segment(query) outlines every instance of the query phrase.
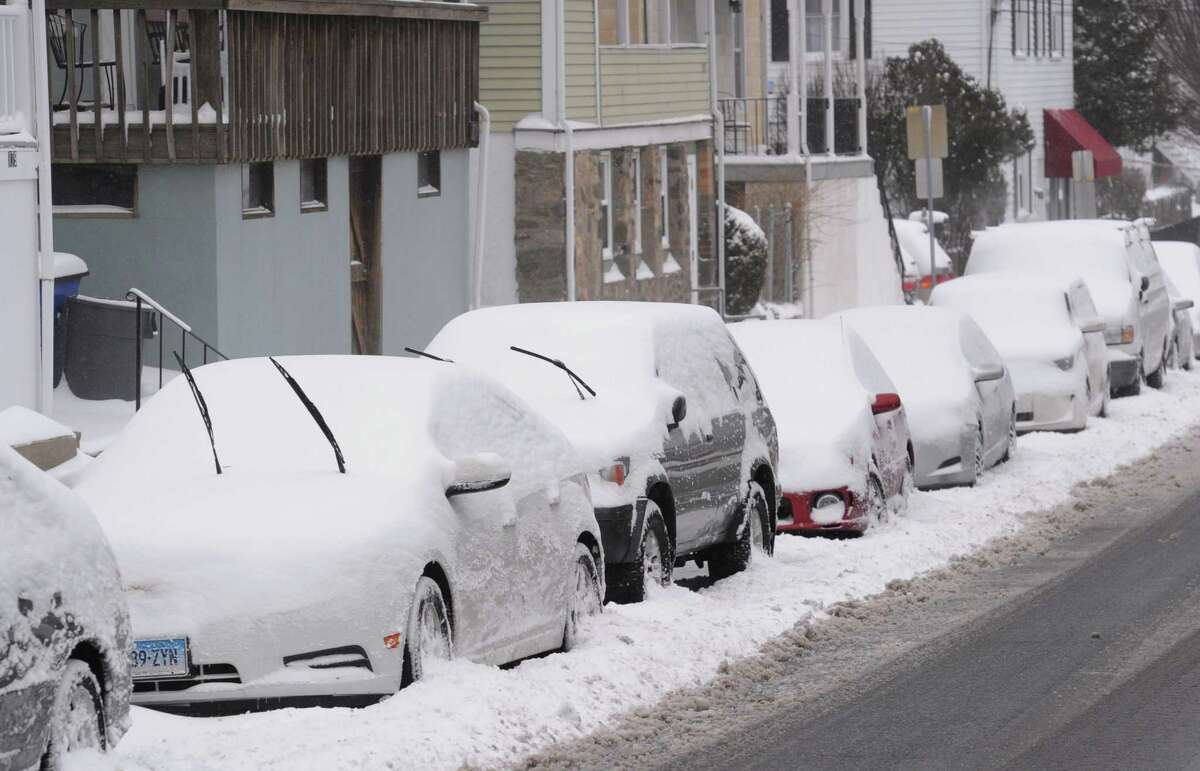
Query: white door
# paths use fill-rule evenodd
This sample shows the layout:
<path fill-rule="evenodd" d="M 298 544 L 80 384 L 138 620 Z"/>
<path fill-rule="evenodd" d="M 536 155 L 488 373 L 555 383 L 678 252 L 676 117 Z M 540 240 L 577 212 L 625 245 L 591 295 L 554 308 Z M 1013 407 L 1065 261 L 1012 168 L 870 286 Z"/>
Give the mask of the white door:
<path fill-rule="evenodd" d="M 687 191 L 689 210 L 689 263 L 691 287 L 691 303 L 699 303 L 699 293 L 698 218 L 697 171 L 696 154 L 692 152 L 687 155 Z"/>

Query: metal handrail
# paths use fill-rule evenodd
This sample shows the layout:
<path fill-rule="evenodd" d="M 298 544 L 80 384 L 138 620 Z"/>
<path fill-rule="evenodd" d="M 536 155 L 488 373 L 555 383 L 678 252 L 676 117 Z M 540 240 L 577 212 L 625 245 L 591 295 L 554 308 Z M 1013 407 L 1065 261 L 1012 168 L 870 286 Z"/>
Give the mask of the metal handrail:
<path fill-rule="evenodd" d="M 230 358 L 193 332 L 192 327 L 144 292 L 136 288 L 131 288 L 125 295 L 125 299 L 136 303 L 135 324 L 135 366 L 136 388 L 135 411 L 140 409 L 142 398 L 142 321 L 143 305 L 147 306 L 158 315 L 158 328 L 157 335 L 159 339 L 158 386 L 161 391 L 163 384 L 163 362 L 164 348 L 163 321 L 168 320 L 180 329 L 181 341 L 180 359 L 186 361 L 186 342 L 189 336 L 202 345 L 202 363 L 207 364 L 210 351 L 226 361 Z"/>

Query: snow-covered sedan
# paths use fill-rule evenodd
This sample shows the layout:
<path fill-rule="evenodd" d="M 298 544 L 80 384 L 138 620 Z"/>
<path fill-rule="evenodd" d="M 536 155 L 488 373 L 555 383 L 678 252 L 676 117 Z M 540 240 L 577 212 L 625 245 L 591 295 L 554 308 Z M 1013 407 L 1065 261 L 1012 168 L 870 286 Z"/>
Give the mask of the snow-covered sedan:
<path fill-rule="evenodd" d="M 891 221 L 894 228 L 904 264 L 904 272 L 902 280 L 902 288 L 906 297 L 913 299 L 918 297 L 927 298 L 933 286 L 946 282 L 954 278 L 952 261 L 935 237 L 933 244 L 934 252 L 934 271 L 932 280 L 930 274 L 930 261 L 929 232 L 925 222 L 893 218 Z"/>
<path fill-rule="evenodd" d="M 730 324 L 730 331 L 752 365 L 778 426 L 780 450 L 779 474 L 782 496 L 776 532 L 796 533 L 833 532 L 861 533 L 905 506 L 913 481 L 913 449 L 902 402 L 886 373 L 858 335 L 841 323 L 827 320 L 779 320 Z"/>
<path fill-rule="evenodd" d="M 983 330 L 1002 357 L 1011 375 L 1016 394 L 1018 431 L 1077 431 L 1086 427 L 1089 416 L 1105 415 L 1109 398 L 1108 357 L 1103 336 L 1105 323 L 1096 311 L 1086 286 L 1078 279 L 1067 282 L 999 274 L 986 274 L 960 278 L 936 288 L 931 304 L 955 309 L 970 316 Z"/>
<path fill-rule="evenodd" d="M 1016 410 L 1012 382 L 1001 358 L 984 333 L 970 318 L 948 308 L 887 306 L 846 311 L 835 315 L 860 335 L 897 388 L 905 408 L 915 453 L 916 486 L 930 488 L 976 484 L 986 469 L 1010 457 L 1016 446 Z"/>
<path fill-rule="evenodd" d="M 430 354 L 474 365 L 494 375 L 564 431 L 589 466 L 592 495 L 603 535 L 609 600 L 641 602 L 649 585 L 670 582 L 674 566 L 694 559 L 718 579 L 745 569 L 756 551 L 771 553 L 778 496 L 775 470 L 778 454 L 775 424 L 750 367 L 715 311 L 701 306 L 648 302 L 586 302 L 578 303 L 534 303 L 479 309 L 450 320 L 427 347 Z"/>
<path fill-rule="evenodd" d="M 1072 220 L 1048 222 L 1008 224 L 988 229 L 977 236 L 963 275 L 1006 272 L 1033 278 L 1082 279 L 1104 321 L 1109 360 L 1109 380 L 1114 396 L 1139 394 L 1142 382 L 1161 388 L 1169 346 L 1171 308 L 1161 269 L 1145 225 L 1116 220 Z"/>
<path fill-rule="evenodd" d="M 129 618 L 115 559 L 95 518 L 82 499 L 7 447 L 0 446 L 0 663 L 0 769 L 60 769 L 63 756 L 77 750 L 103 750 L 113 746 L 129 726 L 130 683 L 128 658 Z"/>
<path fill-rule="evenodd" d="M 573 644 L 581 616 L 598 609 L 602 594 L 602 547 L 585 480 L 566 438 L 495 381 L 467 367 L 392 357 L 311 356 L 240 360 L 211 364 L 175 379 L 148 403 L 78 483 L 77 489 L 93 505 L 122 567 L 135 638 L 131 654 L 134 703 L 193 714 L 221 714 L 271 706 L 371 703 L 422 676 L 427 661 L 452 655 L 497 665 Z"/>
<path fill-rule="evenodd" d="M 1184 296 L 1168 274 L 1164 276 L 1172 308 L 1170 347 L 1168 355 L 1168 366 L 1172 369 L 1192 370 L 1195 358 L 1195 330 L 1191 313 L 1195 305 L 1192 299 Z"/>
<path fill-rule="evenodd" d="M 1183 241 L 1154 241 L 1154 252 L 1158 257 L 1158 261 L 1176 289 L 1179 299 L 1192 301 L 1192 306 L 1185 308 L 1177 307 L 1175 314 L 1177 318 L 1181 310 L 1186 310 L 1192 324 L 1192 347 L 1194 355 L 1200 355 L 1200 285 L 1200 246 Z M 1186 341 L 1178 339 L 1178 349 L 1186 349 Z"/>

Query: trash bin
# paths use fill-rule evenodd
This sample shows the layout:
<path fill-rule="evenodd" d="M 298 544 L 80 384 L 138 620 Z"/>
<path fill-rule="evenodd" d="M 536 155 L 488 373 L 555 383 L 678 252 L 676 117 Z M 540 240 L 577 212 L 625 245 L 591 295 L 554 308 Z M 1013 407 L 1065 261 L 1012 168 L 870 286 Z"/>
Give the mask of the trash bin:
<path fill-rule="evenodd" d="M 133 302 L 94 298 L 81 295 L 67 299 L 67 342 L 65 372 L 71 391 L 82 399 L 114 399 L 135 400 L 137 391 L 135 368 L 138 349 L 144 340 L 154 336 L 153 315 L 149 310 L 142 310 L 142 338 L 136 339 L 136 306 Z"/>
<path fill-rule="evenodd" d="M 89 273 L 86 263 L 76 255 L 63 252 L 55 252 L 53 256 L 54 260 L 54 358 L 53 383 L 56 388 L 59 384 L 63 374 L 66 356 L 66 339 L 68 331 L 66 316 L 66 301 L 79 293 L 81 279 Z"/>

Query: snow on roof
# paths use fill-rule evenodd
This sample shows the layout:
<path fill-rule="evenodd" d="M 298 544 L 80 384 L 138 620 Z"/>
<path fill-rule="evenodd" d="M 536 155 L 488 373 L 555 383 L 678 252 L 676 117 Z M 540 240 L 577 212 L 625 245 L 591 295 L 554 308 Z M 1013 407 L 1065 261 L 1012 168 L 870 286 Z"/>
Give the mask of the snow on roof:
<path fill-rule="evenodd" d="M 1200 247 L 1190 242 L 1181 242 L 1163 241 L 1154 243 L 1155 252 L 1164 271 L 1176 286 L 1183 297 L 1200 303 Z"/>
<path fill-rule="evenodd" d="M 1014 276 L 1002 274 L 989 274 L 959 278 L 938 286 L 932 294 L 931 303 L 936 307 L 949 307 L 970 316 L 981 327 L 995 347 L 1005 359 L 1056 359 L 1072 354 L 1078 348 L 1081 333 L 1071 318 L 1066 298 L 1069 281 Z"/>
<path fill-rule="evenodd" d="M 1083 277 L 1086 281 L 1098 276 L 1128 283 L 1129 276 L 1123 232 L 1133 226 L 1128 222 L 1096 220 L 1092 221 L 1062 221 L 1006 225 L 986 230 L 976 238 L 964 272 L 968 275 L 988 272 L 1017 271 L 1068 278 Z"/>

